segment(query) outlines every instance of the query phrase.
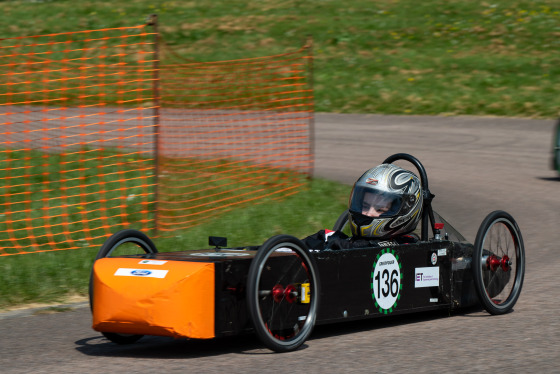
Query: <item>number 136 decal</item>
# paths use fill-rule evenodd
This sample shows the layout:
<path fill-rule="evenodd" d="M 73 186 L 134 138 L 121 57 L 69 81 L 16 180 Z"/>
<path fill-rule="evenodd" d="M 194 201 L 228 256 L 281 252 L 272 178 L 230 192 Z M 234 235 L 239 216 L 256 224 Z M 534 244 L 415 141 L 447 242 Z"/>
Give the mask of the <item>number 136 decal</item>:
<path fill-rule="evenodd" d="M 379 311 L 384 314 L 391 313 L 397 305 L 397 302 L 400 298 L 400 291 L 402 287 L 402 282 L 401 265 L 398 258 L 391 249 L 385 249 L 378 254 L 375 262 L 373 268 L 371 279 L 372 296 Z"/>

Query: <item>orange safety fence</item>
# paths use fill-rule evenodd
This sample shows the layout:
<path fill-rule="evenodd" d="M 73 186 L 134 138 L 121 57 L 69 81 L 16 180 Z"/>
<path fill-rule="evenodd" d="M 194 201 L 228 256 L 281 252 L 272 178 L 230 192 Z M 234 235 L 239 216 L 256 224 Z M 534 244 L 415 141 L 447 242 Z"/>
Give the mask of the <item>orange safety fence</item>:
<path fill-rule="evenodd" d="M 275 56 L 218 62 L 188 62 L 162 47 L 162 52 L 168 57 L 160 72 L 161 103 L 158 148 L 158 228 L 162 233 L 190 227 L 223 212 L 247 203 L 262 202 L 264 198 L 280 198 L 297 192 L 305 184 L 313 166 L 311 135 L 313 115 L 313 97 L 310 79 L 310 44 L 294 52 Z"/>
<path fill-rule="evenodd" d="M 0 172 L 0 256 L 14 254 L 87 247 L 100 242 L 117 229 L 132 226 L 145 230 L 153 226 L 154 164 L 153 150 L 155 146 L 153 81 L 154 39 L 153 29 L 143 26 L 94 30 L 4 39 L 0 41 Z"/>
<path fill-rule="evenodd" d="M 283 55 L 222 62 L 194 62 L 182 59 L 167 48 L 160 49 L 156 24 L 130 27 L 0 39 L 0 179 L 0 256 L 97 246 L 110 234 L 122 228 L 132 227 L 160 235 L 170 235 L 173 231 L 188 228 L 233 208 L 295 193 L 302 188 L 313 169 L 312 135 L 313 97 L 310 79 L 311 45 Z"/>

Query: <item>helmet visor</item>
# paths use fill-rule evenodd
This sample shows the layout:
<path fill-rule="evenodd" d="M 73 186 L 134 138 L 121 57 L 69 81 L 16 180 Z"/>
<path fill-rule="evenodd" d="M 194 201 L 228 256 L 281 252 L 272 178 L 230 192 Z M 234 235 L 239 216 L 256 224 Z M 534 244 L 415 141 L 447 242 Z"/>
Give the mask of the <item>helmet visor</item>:
<path fill-rule="evenodd" d="M 368 217 L 391 217 L 396 215 L 400 210 L 402 203 L 402 196 L 397 194 L 378 190 L 361 186 L 356 186 L 352 194 L 350 205 L 350 210 Z"/>

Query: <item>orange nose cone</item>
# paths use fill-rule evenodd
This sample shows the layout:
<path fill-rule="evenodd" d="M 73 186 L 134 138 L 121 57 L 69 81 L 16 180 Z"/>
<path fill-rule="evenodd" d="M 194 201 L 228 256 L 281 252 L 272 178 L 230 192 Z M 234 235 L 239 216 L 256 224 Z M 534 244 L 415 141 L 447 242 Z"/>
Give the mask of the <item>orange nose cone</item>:
<path fill-rule="evenodd" d="M 214 322 L 215 286 L 214 263 L 175 261 L 148 261 L 138 258 L 104 258 L 95 262 L 93 274 L 93 328 L 98 331 L 107 332 L 209 339 L 215 336 Z"/>

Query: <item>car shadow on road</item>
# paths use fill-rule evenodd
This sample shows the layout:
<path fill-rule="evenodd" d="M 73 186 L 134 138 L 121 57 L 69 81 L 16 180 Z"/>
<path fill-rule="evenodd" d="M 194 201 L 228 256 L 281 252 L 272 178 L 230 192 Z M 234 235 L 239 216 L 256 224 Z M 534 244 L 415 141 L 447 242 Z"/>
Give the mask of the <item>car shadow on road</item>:
<path fill-rule="evenodd" d="M 485 312 L 481 306 L 477 305 L 472 307 L 450 312 L 449 310 L 433 311 L 429 311 L 390 316 L 384 316 L 381 318 L 374 318 L 365 320 L 361 320 L 316 326 L 312 336 L 309 340 L 326 338 L 332 336 L 338 336 L 357 333 L 365 331 L 374 331 L 387 328 L 399 326 L 419 324 L 440 319 L 458 317 L 476 317 L 491 316 Z"/>
<path fill-rule="evenodd" d="M 249 333 L 235 336 L 205 340 L 183 339 L 176 339 L 167 337 L 145 336 L 134 344 L 122 345 L 113 343 L 100 334 L 76 341 L 76 350 L 88 356 L 166 359 L 193 359 L 197 358 L 231 354 L 258 355 L 274 353 L 262 345 L 255 334 Z M 446 311 L 434 311 L 376 318 L 315 326 L 313 333 L 308 340 L 311 345 L 314 339 L 322 339 L 347 335 L 368 331 L 374 332 L 378 330 L 398 326 L 419 324 L 439 319 L 453 317 L 479 317 L 490 316 L 479 306 L 452 312 Z M 308 349 L 308 344 L 303 344 L 298 350 Z"/>
<path fill-rule="evenodd" d="M 542 181 L 547 181 L 560 182 L 560 176 L 555 176 L 557 177 L 539 177 L 536 179 L 544 180 Z"/>

